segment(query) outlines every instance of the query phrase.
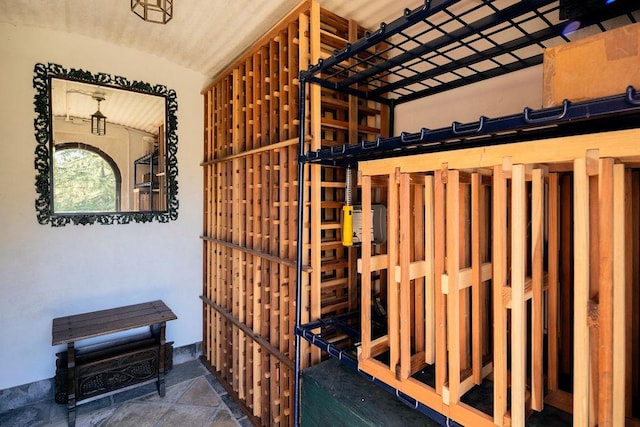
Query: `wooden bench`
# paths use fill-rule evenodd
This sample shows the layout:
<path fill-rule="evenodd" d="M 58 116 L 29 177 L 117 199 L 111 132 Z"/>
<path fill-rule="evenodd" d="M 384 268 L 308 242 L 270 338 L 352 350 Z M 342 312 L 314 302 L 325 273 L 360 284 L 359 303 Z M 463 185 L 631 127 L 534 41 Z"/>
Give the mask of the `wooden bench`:
<path fill-rule="evenodd" d="M 67 344 L 67 350 L 57 354 L 56 385 L 56 402 L 68 404 L 68 417 L 70 426 L 75 426 L 76 403 L 90 400 L 98 396 L 135 385 L 157 381 L 159 395 L 163 397 L 165 393 L 164 375 L 172 366 L 172 343 L 165 342 L 166 322 L 178 318 L 161 300 L 121 307 L 57 318 L 53 319 L 52 336 L 52 345 Z M 143 333 L 76 348 L 76 341 L 107 335 L 148 326 L 150 331 Z"/>

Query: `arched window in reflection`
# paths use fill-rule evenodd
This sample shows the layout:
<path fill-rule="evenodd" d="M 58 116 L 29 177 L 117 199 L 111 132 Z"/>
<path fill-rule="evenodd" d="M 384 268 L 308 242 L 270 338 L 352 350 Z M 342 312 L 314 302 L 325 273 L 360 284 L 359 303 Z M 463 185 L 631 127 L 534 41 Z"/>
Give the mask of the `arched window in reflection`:
<path fill-rule="evenodd" d="M 53 160 L 53 178 L 54 184 L 53 201 L 55 212 L 61 213 L 70 212 L 112 212 L 121 210 L 121 186 L 122 180 L 120 171 L 114 160 L 100 149 L 83 143 L 72 142 L 55 145 Z"/>

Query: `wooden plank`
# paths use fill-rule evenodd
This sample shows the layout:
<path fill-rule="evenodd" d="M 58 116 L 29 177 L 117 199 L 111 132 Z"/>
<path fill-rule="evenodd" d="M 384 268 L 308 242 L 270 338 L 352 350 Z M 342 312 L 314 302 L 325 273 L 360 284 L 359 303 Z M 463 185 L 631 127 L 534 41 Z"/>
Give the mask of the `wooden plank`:
<path fill-rule="evenodd" d="M 544 326 L 543 308 L 544 250 L 544 197 L 544 182 L 542 169 L 536 168 L 532 172 L 531 207 L 531 244 L 532 286 L 531 343 L 531 409 L 538 411 L 542 411 L 544 404 Z"/>
<path fill-rule="evenodd" d="M 255 151 L 261 142 L 260 134 L 261 130 L 261 106 L 257 101 L 260 97 L 262 81 L 261 76 L 261 56 L 257 53 L 252 57 L 253 73 L 252 79 L 253 107 L 252 112 L 253 132 L 251 136 L 253 155 L 253 168 L 252 197 L 255 202 L 252 207 L 253 227 L 253 236 L 251 246 L 251 250 L 262 253 L 261 241 L 263 230 L 262 211 L 261 207 L 262 187 L 261 177 L 263 166 L 262 152 Z M 262 294 L 261 290 L 263 277 L 262 273 L 263 265 L 266 265 L 266 260 L 253 254 L 253 260 L 253 324 L 252 331 L 257 334 L 261 334 L 263 327 L 263 315 L 261 307 L 262 303 Z M 262 391 L 263 361 L 261 347 L 254 344 L 252 353 L 253 364 L 252 368 L 253 372 L 253 414 L 258 417 L 262 416 Z"/>
<path fill-rule="evenodd" d="M 242 204 L 241 200 L 240 165 L 238 158 L 230 162 L 232 167 L 231 184 L 231 209 L 232 215 L 231 226 L 232 242 L 241 247 L 240 208 Z M 240 125 L 240 116 L 241 110 L 240 99 L 241 95 L 240 90 L 241 82 L 240 69 L 233 69 L 230 99 L 232 106 L 231 118 L 232 134 L 231 142 L 232 154 L 241 151 L 240 142 L 240 136 L 237 130 Z M 244 391 L 241 387 L 242 382 L 240 376 L 241 369 L 240 364 L 241 356 L 239 338 L 239 329 L 233 327 L 231 344 L 232 350 L 232 387 L 238 394 L 240 398 L 244 399 Z M 231 313 L 235 319 L 239 318 L 241 275 L 239 274 L 241 266 L 240 251 L 232 251 L 232 260 L 233 278 L 231 284 Z"/>
<path fill-rule="evenodd" d="M 493 420 L 496 425 L 502 425 L 504 417 L 507 412 L 507 324 L 506 312 L 502 297 L 502 290 L 507 282 L 507 237 L 505 220 L 507 213 L 507 184 L 503 174 L 501 163 L 493 169 L 493 225 L 492 230 L 493 252 L 492 256 L 493 264 L 493 283 L 494 343 L 494 416 Z"/>
<path fill-rule="evenodd" d="M 590 385 L 588 372 L 590 367 L 589 329 L 587 323 L 587 314 L 589 299 L 589 185 L 586 168 L 586 159 L 584 157 L 575 159 L 574 164 L 574 329 L 574 372 L 583 373 L 582 375 L 574 375 L 573 384 L 573 426 L 578 427 L 586 427 L 590 425 L 589 414 L 589 391 Z"/>
<path fill-rule="evenodd" d="M 249 150 L 238 153 L 235 153 L 221 158 L 211 159 L 207 161 L 202 162 L 200 166 L 206 166 L 239 158 L 243 158 L 271 150 L 288 147 L 299 143 L 299 138 L 294 138 L 285 140 L 266 146 L 259 147 Z M 310 139 L 308 136 L 307 138 L 308 142 Z"/>
<path fill-rule="evenodd" d="M 463 172 L 459 176 L 459 180 L 458 197 L 459 201 L 458 230 L 459 235 L 458 242 L 458 267 L 469 267 L 471 262 L 470 255 L 470 245 L 471 241 L 470 230 L 468 226 L 471 222 L 470 183 L 471 178 L 469 173 Z M 456 288 L 458 291 L 459 304 L 458 305 L 459 344 L 460 364 L 460 370 L 467 370 L 472 368 L 472 358 L 470 357 L 472 352 L 469 348 L 471 342 L 470 289 L 462 289 L 457 281 Z"/>
<path fill-rule="evenodd" d="M 387 271 L 393 271 L 394 267 L 398 264 L 398 255 L 399 217 L 398 208 L 399 204 L 398 193 L 398 173 L 389 173 L 388 198 L 387 211 L 388 219 L 387 224 L 388 230 L 387 234 L 388 258 L 388 264 Z M 389 368 L 395 375 L 396 368 L 400 360 L 400 337 L 399 332 L 400 326 L 399 322 L 400 314 L 398 287 L 397 283 L 393 280 L 387 280 L 388 305 L 387 309 L 389 342 L 390 349 Z"/>
<path fill-rule="evenodd" d="M 526 345 L 527 335 L 526 312 L 524 293 L 526 269 L 526 257 L 527 251 L 525 246 L 527 229 L 526 211 L 527 207 L 527 196 L 525 184 L 525 166 L 520 164 L 514 164 L 512 168 L 512 198 L 511 209 L 512 217 L 511 254 L 511 290 L 512 294 L 511 323 L 511 420 L 514 425 L 524 425 L 526 416 L 525 400 L 526 380 Z"/>
<path fill-rule="evenodd" d="M 425 218 L 424 222 L 425 226 L 425 235 L 424 239 L 425 245 L 424 253 L 425 265 L 425 362 L 432 365 L 435 361 L 435 347 L 436 343 L 435 336 L 435 288 L 434 265 L 435 256 L 434 243 L 435 238 L 434 221 L 434 179 L 432 175 L 425 176 L 424 196 L 425 204 Z"/>
<path fill-rule="evenodd" d="M 371 359 L 371 342 L 372 338 L 371 329 L 371 307 L 372 303 L 371 296 L 372 291 L 371 276 L 371 237 L 370 233 L 363 233 L 362 240 L 362 261 L 360 270 L 361 276 L 361 299 L 362 303 L 360 308 L 361 312 L 361 351 L 359 361 Z M 369 211 L 371 208 L 371 176 L 361 176 L 359 180 L 361 184 L 362 204 L 363 211 Z M 369 229 L 371 226 L 371 217 L 368 215 L 362 215 L 363 229 Z"/>
<path fill-rule="evenodd" d="M 479 385 L 482 380 L 482 332 L 480 293 L 482 284 L 480 271 L 481 269 L 480 227 L 485 221 L 483 211 L 480 206 L 482 187 L 480 180 L 480 176 L 477 172 L 471 174 L 471 259 L 472 283 L 471 288 L 472 298 L 472 376 L 474 383 Z"/>
<path fill-rule="evenodd" d="M 626 282 L 627 278 L 626 259 L 626 249 L 627 207 L 625 168 L 623 164 L 613 164 L 612 203 L 613 214 L 612 218 L 612 254 L 613 258 L 612 273 L 612 336 L 612 388 L 611 399 L 613 403 L 611 425 L 616 426 L 624 425 L 627 412 L 626 407 L 626 387 L 627 369 L 626 319 L 627 315 L 626 304 Z"/>
<path fill-rule="evenodd" d="M 612 158 L 600 159 L 599 184 L 599 198 L 598 202 L 599 210 L 599 226 L 598 230 L 599 252 L 599 301 L 598 331 L 599 335 L 598 368 L 598 423 L 599 427 L 612 426 L 613 408 L 613 324 L 613 219 L 614 212 L 613 197 L 613 168 L 614 162 Z"/>
<path fill-rule="evenodd" d="M 449 397 L 449 404 L 456 404 L 460 397 L 460 360 L 461 356 L 460 339 L 460 320 L 459 313 L 461 309 L 460 302 L 460 291 L 458 287 L 458 277 L 457 273 L 460 267 L 459 253 L 460 233 L 458 218 L 460 217 L 460 173 L 456 170 L 448 170 L 447 174 L 446 197 L 446 216 L 449 220 L 446 223 L 446 269 L 449 276 L 447 302 L 447 318 L 448 369 Z"/>
<path fill-rule="evenodd" d="M 547 310 L 548 322 L 547 335 L 548 333 L 548 346 L 547 357 L 548 361 L 547 374 L 547 387 L 551 393 L 558 390 L 558 377 L 559 373 L 558 366 L 558 355 L 559 351 L 558 346 L 558 321 L 559 303 L 558 304 L 559 267 L 559 177 L 557 173 L 550 173 L 548 181 L 548 229 L 547 233 L 548 253 L 548 306 Z"/>
<path fill-rule="evenodd" d="M 252 149 L 254 139 L 252 101 L 253 103 L 253 58 L 247 57 L 244 63 L 244 74 L 243 78 L 244 98 L 243 108 L 245 151 Z M 244 210 L 245 220 L 245 235 L 243 246 L 248 247 L 252 246 L 253 237 L 255 226 L 253 215 L 254 196 L 253 187 L 254 172 L 253 163 L 254 157 L 250 155 L 245 157 L 245 176 L 244 180 L 245 190 L 244 194 L 245 202 Z M 254 295 L 254 256 L 246 253 L 242 255 L 245 261 L 243 268 L 245 276 L 244 287 L 244 323 L 253 333 Z M 259 346 L 252 340 L 247 338 L 247 333 L 243 331 L 245 362 L 243 367 L 245 380 L 245 401 L 247 406 L 253 410 L 254 402 L 254 346 Z"/>
<path fill-rule="evenodd" d="M 637 400 L 640 395 L 640 339 L 630 339 L 631 343 L 631 350 L 629 354 L 632 364 L 630 371 L 631 379 L 631 390 L 630 395 Z M 640 221 L 635 220 L 631 222 L 630 229 L 632 244 L 628 249 L 631 253 L 632 259 L 637 260 L 640 258 Z M 640 171 L 634 170 L 632 173 L 632 193 L 631 202 L 633 215 L 637 217 L 640 207 Z M 630 298 L 632 307 L 640 307 L 640 269 L 637 263 L 633 263 L 632 282 L 632 288 Z M 637 338 L 640 333 L 640 310 L 634 309 L 630 316 L 632 334 L 633 333 Z"/>
<path fill-rule="evenodd" d="M 411 213 L 411 196 L 410 179 L 408 174 L 400 174 L 399 179 L 400 188 L 399 189 L 399 234 L 400 238 L 399 249 L 400 281 L 399 286 L 400 350 L 400 373 L 399 378 L 404 381 L 412 374 L 411 369 L 411 341 L 412 331 L 411 316 L 412 308 L 410 278 L 409 279 L 410 247 L 412 240 L 410 223 Z"/>
<path fill-rule="evenodd" d="M 625 389 L 624 393 L 625 407 L 625 416 L 629 418 L 633 417 L 633 363 L 634 363 L 632 350 L 633 342 L 633 306 L 634 271 L 636 268 L 634 259 L 634 228 L 633 205 L 634 194 L 633 191 L 633 171 L 629 168 L 625 168 L 624 198 L 625 216 L 624 220 L 625 246 L 624 252 L 625 260 L 625 287 L 624 295 L 625 316 L 624 320 L 625 330 L 624 340 L 625 344 Z M 614 292 L 614 301 L 617 296 Z M 640 359 L 636 362 L 640 363 Z"/>
<path fill-rule="evenodd" d="M 637 157 L 637 142 L 640 137 L 640 129 L 625 130 L 536 140 L 536 141 L 457 150 L 377 160 L 359 162 L 359 168 L 365 175 L 379 175 L 395 167 L 399 167 L 401 172 L 405 173 L 426 172 L 439 170 L 443 164 L 448 164 L 449 169 L 457 169 L 489 168 L 502 163 L 502 158 L 511 158 L 512 163 L 549 163 L 573 161 L 577 157 L 583 156 L 586 151 L 592 149 L 598 149 L 601 157 L 611 157 L 616 158 L 632 156 Z"/>
<path fill-rule="evenodd" d="M 312 270 L 310 277 L 311 292 L 310 299 L 310 321 L 319 319 L 321 314 L 321 252 L 320 248 L 321 236 L 321 203 L 322 197 L 320 184 L 322 180 L 321 175 L 321 167 L 317 165 L 310 165 L 311 191 L 310 208 L 311 232 L 310 236 L 311 252 L 310 259 Z M 311 85 L 309 89 L 309 106 L 310 134 L 312 138 L 309 149 L 316 150 L 321 147 L 321 89 L 319 85 Z M 318 3 L 313 1 L 310 8 L 309 29 L 304 31 L 309 31 L 309 50 L 311 63 L 317 63 L 321 55 L 320 38 L 320 8 Z M 321 355 L 319 348 L 312 348 L 311 363 L 314 364 L 320 361 Z M 302 124 L 307 118 L 299 118 Z"/>
<path fill-rule="evenodd" d="M 424 230 L 425 226 L 425 216 L 423 212 L 425 208 L 424 187 L 420 182 L 413 183 L 412 198 L 413 207 L 411 218 L 413 219 L 412 234 L 412 248 L 411 260 L 424 260 L 425 248 L 425 234 Z M 425 280 L 424 275 L 408 280 L 413 280 L 413 319 L 412 334 L 414 354 L 423 354 L 425 350 L 425 324 L 426 320 L 425 305 Z M 424 361 L 422 364 L 418 369 L 422 368 Z M 411 359 L 416 359 L 413 355 Z M 424 263 L 426 269 L 426 260 Z"/>
<path fill-rule="evenodd" d="M 434 255 L 435 301 L 435 365 L 435 385 L 436 393 L 442 395 L 447 373 L 447 346 L 446 323 L 446 307 L 444 294 L 442 292 L 442 279 L 445 269 L 445 235 L 441 232 L 436 232 L 434 238 Z M 438 171 L 434 175 L 434 230 L 445 230 L 446 207 L 445 202 L 445 185 L 442 172 Z"/>
<path fill-rule="evenodd" d="M 370 271 L 379 271 L 388 268 L 388 254 L 383 254 L 381 255 L 372 255 L 369 260 L 369 267 Z M 358 273 L 362 273 L 362 268 L 363 258 L 359 258 L 357 262 L 357 269 Z M 363 217 L 364 219 L 364 214 Z"/>
<path fill-rule="evenodd" d="M 135 328 L 177 319 L 176 315 L 160 300 L 79 314 L 54 318 L 52 324 L 52 345 L 57 345 Z"/>

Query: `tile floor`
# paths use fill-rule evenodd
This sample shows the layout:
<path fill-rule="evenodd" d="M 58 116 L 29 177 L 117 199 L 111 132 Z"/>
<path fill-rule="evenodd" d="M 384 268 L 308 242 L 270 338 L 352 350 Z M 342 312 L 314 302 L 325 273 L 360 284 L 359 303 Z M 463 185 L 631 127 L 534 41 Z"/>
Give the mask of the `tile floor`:
<path fill-rule="evenodd" d="M 205 427 L 248 427 L 252 424 L 215 378 L 202 364 L 198 359 L 177 365 L 166 376 L 166 394 L 164 398 L 159 397 L 155 384 L 149 384 L 82 404 L 77 406 L 76 427 L 172 427 L 176 426 Z M 53 401 L 46 401 L 0 413 L 0 427 L 36 427 L 45 426 L 62 427 L 67 426 L 67 414 L 66 405 L 57 404 Z"/>

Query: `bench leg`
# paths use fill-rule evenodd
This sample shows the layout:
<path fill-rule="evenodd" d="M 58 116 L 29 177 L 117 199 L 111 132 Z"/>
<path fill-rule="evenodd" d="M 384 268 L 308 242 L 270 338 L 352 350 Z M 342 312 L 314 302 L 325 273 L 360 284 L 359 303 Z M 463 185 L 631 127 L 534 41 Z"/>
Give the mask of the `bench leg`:
<path fill-rule="evenodd" d="M 165 372 L 166 332 L 166 322 L 163 322 L 158 325 L 159 327 L 159 346 L 158 369 L 158 392 L 161 397 L 164 397 L 166 392 L 165 385 L 165 378 L 164 376 Z"/>
<path fill-rule="evenodd" d="M 69 427 L 75 427 L 76 413 L 76 397 L 75 358 L 75 353 L 74 342 L 69 342 L 67 350 L 67 387 L 68 391 L 67 395 L 68 403 L 68 423 Z"/>

